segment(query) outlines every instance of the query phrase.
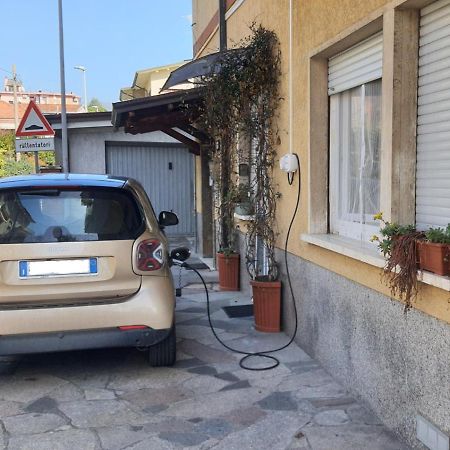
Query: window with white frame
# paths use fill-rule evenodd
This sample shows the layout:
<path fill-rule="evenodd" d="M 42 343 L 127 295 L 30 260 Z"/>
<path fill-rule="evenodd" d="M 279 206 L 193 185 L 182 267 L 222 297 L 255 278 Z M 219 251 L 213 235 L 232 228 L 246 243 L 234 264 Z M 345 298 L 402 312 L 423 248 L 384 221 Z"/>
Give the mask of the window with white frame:
<path fill-rule="evenodd" d="M 382 34 L 378 33 L 329 60 L 329 72 L 328 83 L 330 102 L 330 180 L 329 191 L 330 213 L 330 232 L 355 239 L 367 241 L 379 229 L 372 217 L 380 210 L 380 157 L 381 135 L 381 86 L 382 64 Z"/>

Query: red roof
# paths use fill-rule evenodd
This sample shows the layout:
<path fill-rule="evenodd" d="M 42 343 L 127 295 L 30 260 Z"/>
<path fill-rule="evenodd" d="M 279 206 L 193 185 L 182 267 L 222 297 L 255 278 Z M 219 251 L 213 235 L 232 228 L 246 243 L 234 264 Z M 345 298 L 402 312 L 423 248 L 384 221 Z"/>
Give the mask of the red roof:
<path fill-rule="evenodd" d="M 9 119 L 14 120 L 14 105 L 4 101 L 0 101 L 0 119 Z M 61 104 L 39 104 L 38 106 L 40 110 L 44 113 L 61 113 Z M 28 104 L 22 103 L 18 103 L 18 119 L 20 120 L 25 112 Z M 80 109 L 80 105 L 70 104 L 66 105 L 67 112 L 78 112 Z"/>

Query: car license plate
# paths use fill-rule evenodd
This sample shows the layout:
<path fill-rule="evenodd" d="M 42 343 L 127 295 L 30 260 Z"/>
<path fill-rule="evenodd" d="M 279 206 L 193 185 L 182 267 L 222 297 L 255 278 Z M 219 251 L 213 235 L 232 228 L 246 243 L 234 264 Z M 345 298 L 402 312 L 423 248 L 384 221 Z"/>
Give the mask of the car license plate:
<path fill-rule="evenodd" d="M 86 258 L 84 259 L 56 260 L 40 261 L 19 261 L 19 277 L 22 278 L 45 277 L 70 276 L 77 275 L 96 275 L 98 272 L 98 267 L 97 258 Z"/>

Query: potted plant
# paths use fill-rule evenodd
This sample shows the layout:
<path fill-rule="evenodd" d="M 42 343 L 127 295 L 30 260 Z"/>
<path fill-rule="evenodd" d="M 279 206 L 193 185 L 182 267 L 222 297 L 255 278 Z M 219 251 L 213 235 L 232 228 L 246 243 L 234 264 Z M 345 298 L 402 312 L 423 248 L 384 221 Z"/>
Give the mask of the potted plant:
<path fill-rule="evenodd" d="M 235 190 L 230 179 L 230 174 L 222 168 L 219 175 L 218 180 L 216 211 L 217 220 L 216 224 L 217 228 L 219 245 L 216 257 L 219 276 L 219 286 L 221 290 L 228 291 L 239 291 L 239 281 L 240 255 L 235 249 L 236 244 L 234 224 Z"/>
<path fill-rule="evenodd" d="M 239 291 L 239 277 L 240 255 L 234 251 L 227 249 L 220 249 L 217 253 L 217 264 L 219 276 L 219 288 L 224 291 Z"/>
<path fill-rule="evenodd" d="M 278 278 L 279 272 L 275 254 L 276 232 L 276 202 L 278 195 L 273 175 L 273 171 L 276 155 L 276 147 L 280 142 L 275 120 L 280 100 L 279 89 L 280 64 L 281 56 L 277 36 L 272 32 L 259 28 L 255 32 L 252 46 L 253 50 L 249 56 L 250 62 L 249 66 L 253 68 L 253 72 L 248 73 L 249 83 L 243 94 L 243 104 L 241 108 L 243 119 L 242 129 L 251 142 L 250 149 L 251 153 L 247 159 L 250 163 L 254 176 L 251 180 L 251 186 L 254 208 L 253 220 L 248 223 L 246 237 L 246 266 L 251 279 L 250 283 L 252 288 L 255 323 L 256 330 L 267 332 L 279 332 L 281 321 L 281 282 Z"/>
<path fill-rule="evenodd" d="M 252 288 L 255 326 L 258 331 L 267 332 L 279 332 L 281 321 L 281 282 L 278 278 L 279 273 L 278 266 L 275 256 L 275 244 L 276 238 L 275 225 L 276 197 L 272 184 L 273 178 L 269 175 L 274 167 L 261 157 L 261 161 L 258 165 L 264 175 L 257 180 L 255 195 L 255 213 L 247 228 L 246 243 L 246 267 L 251 279 L 250 284 Z"/>
<path fill-rule="evenodd" d="M 264 248 L 264 275 L 273 283 L 275 275 L 274 247 L 275 237 L 273 230 L 275 209 L 274 194 L 271 185 L 272 170 L 275 158 L 274 144 L 278 135 L 274 128 L 274 119 L 280 99 L 278 86 L 280 73 L 280 54 L 278 40 L 274 32 L 265 29 L 261 26 L 251 25 L 252 35 L 240 42 L 236 50 L 224 52 L 218 57 L 213 68 L 199 80 L 202 90 L 202 104 L 199 106 L 197 125 L 216 141 L 210 156 L 216 171 L 214 178 L 217 241 L 219 250 L 217 254 L 220 288 L 229 290 L 233 279 L 233 289 L 239 289 L 235 280 L 239 280 L 239 255 L 236 251 L 235 244 L 234 213 L 237 204 L 247 212 L 257 212 L 259 218 L 251 228 L 248 239 L 250 252 L 258 256 L 261 249 Z M 250 179 L 247 186 L 235 188 L 240 172 L 236 172 L 240 138 L 249 143 L 246 161 L 261 162 L 262 166 L 254 166 L 256 181 Z M 260 256 L 256 262 L 250 262 L 254 267 L 254 280 L 260 276 Z M 249 209 L 250 203 L 246 201 L 250 192 L 257 193 L 253 202 L 255 209 Z M 251 157 L 253 145 L 256 150 L 256 159 Z M 233 276 L 228 272 L 235 270 Z"/>
<path fill-rule="evenodd" d="M 235 205 L 234 196 L 235 177 L 233 169 L 236 159 L 235 149 L 236 147 L 238 115 L 236 111 L 236 96 L 239 86 L 234 68 L 236 59 L 239 55 L 235 52 L 224 52 L 218 59 L 214 68 L 199 81 L 202 89 L 202 103 L 198 108 L 197 126 L 212 138 L 214 142 L 209 155 L 211 162 L 211 175 L 214 182 L 213 186 L 215 213 L 215 236 L 217 248 L 216 258 L 219 275 L 219 286 L 221 290 L 239 290 L 239 278 L 240 256 L 235 247 L 234 210 Z"/>
<path fill-rule="evenodd" d="M 405 301 L 405 313 L 412 307 L 412 302 L 416 297 L 418 288 L 417 275 L 418 267 L 417 244 L 424 236 L 423 232 L 417 231 L 414 225 L 400 225 L 396 223 L 391 223 L 383 219 L 382 212 L 373 217 L 381 222 L 380 237 L 374 235 L 371 240 L 378 242 L 378 246 L 383 255 L 386 259 L 386 264 L 384 268 L 384 276 L 391 291 L 392 295 L 397 295 Z"/>
<path fill-rule="evenodd" d="M 420 266 L 421 270 L 426 270 L 435 273 L 439 275 L 446 276 L 450 275 L 450 224 L 448 224 L 446 229 L 438 228 L 431 228 L 425 232 L 425 239 L 418 242 L 418 247 Z"/>

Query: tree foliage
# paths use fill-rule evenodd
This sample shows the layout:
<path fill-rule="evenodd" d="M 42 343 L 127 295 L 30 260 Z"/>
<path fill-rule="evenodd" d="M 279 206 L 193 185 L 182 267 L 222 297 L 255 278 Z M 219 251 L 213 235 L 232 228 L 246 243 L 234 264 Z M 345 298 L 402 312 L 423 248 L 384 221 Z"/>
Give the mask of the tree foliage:
<path fill-rule="evenodd" d="M 88 105 L 88 112 L 106 112 L 107 110 L 103 104 L 98 99 L 94 97 L 95 98 L 92 98 Z"/>
<path fill-rule="evenodd" d="M 26 157 L 21 159 L 20 161 L 16 161 L 15 156 L 15 136 L 13 131 L 7 131 L 0 133 L 0 177 L 15 175 L 33 173 L 33 165 Z"/>
<path fill-rule="evenodd" d="M 21 153 L 21 157 L 19 161 L 16 161 L 15 148 L 15 136 L 13 131 L 0 132 L 0 177 L 29 174 L 34 172 L 34 157 L 33 153 Z M 55 153 L 50 151 L 48 152 L 39 152 L 39 160 L 42 165 L 55 165 Z"/>

